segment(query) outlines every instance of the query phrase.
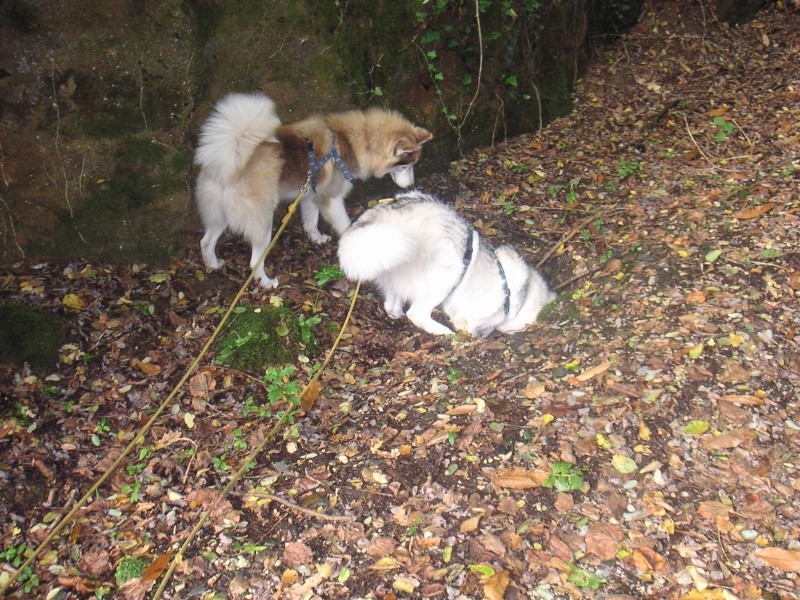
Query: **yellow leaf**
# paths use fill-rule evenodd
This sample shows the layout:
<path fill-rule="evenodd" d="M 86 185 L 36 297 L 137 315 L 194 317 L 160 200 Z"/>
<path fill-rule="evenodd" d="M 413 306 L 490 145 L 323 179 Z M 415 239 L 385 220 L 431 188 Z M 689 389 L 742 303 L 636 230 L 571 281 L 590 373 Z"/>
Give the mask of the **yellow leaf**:
<path fill-rule="evenodd" d="M 757 550 L 752 554 L 772 567 L 785 571 L 800 573 L 800 550 L 791 550 L 775 547 L 765 547 Z"/>
<path fill-rule="evenodd" d="M 729 340 L 732 347 L 736 348 L 742 345 L 746 339 L 745 336 L 734 332 L 729 335 Z"/>
<path fill-rule="evenodd" d="M 542 415 L 541 419 L 542 425 L 546 425 L 550 423 L 555 420 L 555 417 L 551 414 L 547 413 L 543 415 Z"/>
<path fill-rule="evenodd" d="M 700 343 L 688 349 L 687 352 L 690 358 L 695 359 L 699 358 L 702 353 L 704 348 L 704 344 Z"/>
<path fill-rule="evenodd" d="M 612 447 L 612 443 L 602 434 L 597 433 L 596 436 L 596 442 L 598 446 L 602 448 L 609 449 Z"/>
<path fill-rule="evenodd" d="M 650 441 L 651 437 L 651 432 L 649 428 L 643 420 L 639 420 L 639 428 L 638 437 L 643 441 Z"/>
<path fill-rule="evenodd" d="M 397 560 L 390 556 L 381 558 L 373 564 L 370 568 L 377 571 L 384 570 L 389 570 L 401 567 Z"/>
<path fill-rule="evenodd" d="M 75 294 L 69 294 L 65 295 L 62 299 L 62 304 L 66 307 L 73 310 L 79 311 L 85 309 L 85 303 L 80 297 Z"/>

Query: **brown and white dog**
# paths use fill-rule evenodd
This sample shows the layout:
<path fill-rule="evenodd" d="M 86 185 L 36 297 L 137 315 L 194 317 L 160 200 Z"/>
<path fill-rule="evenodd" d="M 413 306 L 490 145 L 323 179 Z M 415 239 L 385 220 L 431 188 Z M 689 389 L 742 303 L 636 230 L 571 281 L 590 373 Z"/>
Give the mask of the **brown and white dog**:
<path fill-rule="evenodd" d="M 414 184 L 414 165 L 420 157 L 423 144 L 433 137 L 430 132 L 413 124 L 394 111 L 376 108 L 313 116 L 289 125 L 281 125 L 272 100 L 261 93 L 246 94 L 234 93 L 222 99 L 202 127 L 194 161 L 200 167 L 195 198 L 206 230 L 200 245 L 207 268 L 216 269 L 222 265 L 215 252 L 216 243 L 226 229 L 243 236 L 252 247 L 250 265 L 252 269 L 271 241 L 274 212 L 281 201 L 293 200 L 312 171 L 311 185 L 300 201 L 303 228 L 312 241 L 319 244 L 331 239 L 318 230 L 320 212 L 338 236 L 351 225 L 343 202 L 355 180 L 364 180 L 389 174 L 397 185 L 404 188 Z M 261 263 L 255 273 L 264 288 L 277 287 L 278 280 L 268 277 Z"/>

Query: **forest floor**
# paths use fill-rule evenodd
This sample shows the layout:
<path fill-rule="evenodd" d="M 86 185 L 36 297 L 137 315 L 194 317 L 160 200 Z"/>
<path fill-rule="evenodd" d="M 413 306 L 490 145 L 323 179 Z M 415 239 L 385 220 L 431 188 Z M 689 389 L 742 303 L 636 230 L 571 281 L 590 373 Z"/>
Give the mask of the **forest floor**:
<path fill-rule="evenodd" d="M 542 130 L 475 153 L 417 184 L 454 204 L 491 243 L 511 242 L 556 285 L 570 281 L 547 316 L 523 332 L 480 339 L 432 336 L 386 316 L 374 289 L 364 286 L 345 337 L 302 416 L 267 443 L 243 479 L 222 490 L 271 427 L 294 380 L 303 385 L 316 358 L 297 362 L 292 380 L 233 370 L 208 359 L 116 471 L 23 576 L 15 594 L 41 598 L 148 598 L 203 511 L 209 516 L 165 585 L 164 598 L 626 598 L 745 599 L 800 597 L 800 23 L 800 12 L 774 4 L 741 28 L 722 26 L 697 4 L 652 2 L 635 28 L 601 53 L 577 87 L 574 112 Z M 222 244 L 226 271 L 206 274 L 200 260 L 196 235 L 169 269 L 76 262 L 19 264 L 0 269 L 0 298 L 62 316 L 69 325 L 57 370 L 40 375 L 6 368 L 1 374 L 0 467 L 1 583 L 117 457 L 185 373 L 245 278 L 248 249 L 237 239 Z M 267 263 L 283 284 L 270 294 L 251 286 L 241 304 L 268 305 L 278 297 L 293 311 L 322 317 L 314 331 L 324 353 L 344 319 L 352 284 L 342 280 L 318 286 L 313 275 L 335 260 L 335 246 L 311 253 L 295 221 Z"/>

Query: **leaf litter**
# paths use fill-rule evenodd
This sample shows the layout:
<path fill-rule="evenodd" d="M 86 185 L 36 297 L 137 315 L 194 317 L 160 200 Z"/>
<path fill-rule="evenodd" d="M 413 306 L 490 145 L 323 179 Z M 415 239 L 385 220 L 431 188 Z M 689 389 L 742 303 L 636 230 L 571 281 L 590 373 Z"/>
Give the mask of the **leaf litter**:
<path fill-rule="evenodd" d="M 800 592 L 799 446 L 800 322 L 800 20 L 795 9 L 774 3 L 749 24 L 729 29 L 688 2 L 649 3 L 638 26 L 602 52 L 577 87 L 575 110 L 543 130 L 473 154 L 418 184 L 452 202 L 487 236 L 516 244 L 556 284 L 572 279 L 544 320 L 523 333 L 480 340 L 432 338 L 384 315 L 379 299 L 367 289 L 334 361 L 302 402 L 305 414 L 259 457 L 235 492 L 224 497 L 220 491 L 265 434 L 275 415 L 256 410 L 269 393 L 259 376 L 208 362 L 140 445 L 26 576 L 38 596 L 146 598 L 203 510 L 209 521 L 173 572 L 164 597 L 239 598 L 657 598 L 796 598 Z M 68 318 L 72 326 L 56 371 L 44 375 L 6 369 L 0 382 L 5 409 L 0 423 L 4 573 L 43 539 L 57 518 L 112 462 L 193 361 L 247 272 L 236 250 L 224 273 L 204 274 L 193 237 L 168 269 L 100 266 L 86 261 L 13 265 L 0 274 L 0 297 Z M 289 249 L 304 246 L 299 228 L 291 228 L 274 258 L 284 280 L 278 294 L 293 312 L 318 312 L 327 326 L 315 330 L 324 349 L 346 313 L 347 282 L 315 284 L 314 273 L 336 261 L 333 247 L 301 256 Z M 123 559 L 145 559 L 142 575 L 117 581 Z M 274 299 L 254 288 L 243 302 L 264 305 Z M 297 379 L 308 378 L 314 361 L 297 363 Z"/>

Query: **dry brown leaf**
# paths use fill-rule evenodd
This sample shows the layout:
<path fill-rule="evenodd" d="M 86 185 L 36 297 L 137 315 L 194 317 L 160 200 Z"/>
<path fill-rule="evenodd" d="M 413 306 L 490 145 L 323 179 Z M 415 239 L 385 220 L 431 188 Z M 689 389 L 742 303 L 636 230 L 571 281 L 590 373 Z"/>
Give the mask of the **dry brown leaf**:
<path fill-rule="evenodd" d="M 755 551 L 753 555 L 769 565 L 780 570 L 785 571 L 800 573 L 800 550 L 791 550 L 775 547 L 765 547 Z"/>
<path fill-rule="evenodd" d="M 507 588 L 510 580 L 509 573 L 506 571 L 497 571 L 495 574 L 488 578 L 483 587 L 484 595 L 487 600 L 503 600 Z"/>
<path fill-rule="evenodd" d="M 736 448 L 750 437 L 746 431 L 726 431 L 717 436 L 704 439 L 702 443 L 705 448 L 715 450 Z"/>
<path fill-rule="evenodd" d="M 216 388 L 216 382 L 210 373 L 204 371 L 196 374 L 189 381 L 189 392 L 191 396 L 206 398 L 208 397 L 208 393 Z"/>
<path fill-rule="evenodd" d="M 136 367 L 144 374 L 150 376 L 156 375 L 161 372 L 161 367 L 155 363 L 145 362 L 135 359 L 130 363 Z"/>
<path fill-rule="evenodd" d="M 373 558 L 379 558 L 393 554 L 397 545 L 393 538 L 385 537 L 376 537 L 371 540 L 366 550 L 367 555 Z"/>
<path fill-rule="evenodd" d="M 281 576 L 281 586 L 289 586 L 293 585 L 298 582 L 300 578 L 298 572 L 294 569 L 286 569 Z"/>
<path fill-rule="evenodd" d="M 309 384 L 302 394 L 300 407 L 302 412 L 306 412 L 313 406 L 321 391 L 322 387 L 318 380 L 314 379 Z"/>
<path fill-rule="evenodd" d="M 666 561 L 664 557 L 655 551 L 649 548 L 644 547 L 635 549 L 632 556 L 634 564 L 638 570 L 644 573 L 651 570 L 657 571 L 664 567 Z"/>
<path fill-rule="evenodd" d="M 311 564 L 313 560 L 313 552 L 304 542 L 290 542 L 285 547 L 283 554 L 283 559 L 284 563 L 287 567 L 294 568 L 306 564 Z"/>
<path fill-rule="evenodd" d="M 455 407 L 445 413 L 452 416 L 464 415 L 465 414 L 470 414 L 476 411 L 478 407 L 474 404 L 466 404 Z"/>
<path fill-rule="evenodd" d="M 704 292 L 697 290 L 690 292 L 686 295 L 685 301 L 687 305 L 699 305 L 705 303 L 706 299 L 706 296 Z"/>
<path fill-rule="evenodd" d="M 754 219 L 774 209 L 776 205 L 772 201 L 764 204 L 755 206 L 737 211 L 732 215 L 736 218 L 743 220 Z"/>
<path fill-rule="evenodd" d="M 159 578 L 170 563 L 172 553 L 166 552 L 155 558 L 145 570 L 141 576 L 142 582 L 153 582 Z"/>
<path fill-rule="evenodd" d="M 719 398 L 723 401 L 728 402 L 739 405 L 763 405 L 766 399 L 751 395 L 726 395 Z"/>
<path fill-rule="evenodd" d="M 681 597 L 681 600 L 726 600 L 725 590 L 718 588 L 708 588 L 701 591 L 694 589 L 690 590 L 688 593 Z"/>
<path fill-rule="evenodd" d="M 585 538 L 587 554 L 592 555 L 603 561 L 613 560 L 616 556 L 618 543 L 622 541 L 625 537 L 623 530 L 616 524 L 598 522 L 591 525 L 588 530 Z"/>
<path fill-rule="evenodd" d="M 529 380 L 523 392 L 525 398 L 532 400 L 540 397 L 545 390 L 545 385 L 541 383 L 534 380 Z"/>
<path fill-rule="evenodd" d="M 462 522 L 459 529 L 463 533 L 469 533 L 477 530 L 480 521 L 484 514 L 480 514 L 466 520 Z"/>
<path fill-rule="evenodd" d="M 516 489 L 526 489 L 540 487 L 549 476 L 549 474 L 540 470 L 530 470 L 519 468 L 513 469 L 499 469 L 489 476 L 493 486 L 497 488 Z"/>
<path fill-rule="evenodd" d="M 611 365 L 611 361 L 606 361 L 581 373 L 573 378 L 574 379 L 580 382 L 584 382 L 606 371 Z"/>
<path fill-rule="evenodd" d="M 734 510 L 729 506 L 719 501 L 703 501 L 698 508 L 698 512 L 703 518 L 716 520 L 719 517 L 726 517 Z"/>

